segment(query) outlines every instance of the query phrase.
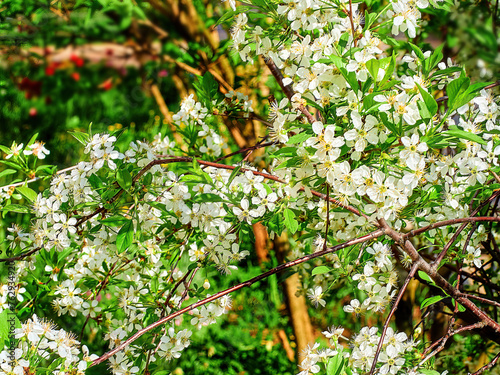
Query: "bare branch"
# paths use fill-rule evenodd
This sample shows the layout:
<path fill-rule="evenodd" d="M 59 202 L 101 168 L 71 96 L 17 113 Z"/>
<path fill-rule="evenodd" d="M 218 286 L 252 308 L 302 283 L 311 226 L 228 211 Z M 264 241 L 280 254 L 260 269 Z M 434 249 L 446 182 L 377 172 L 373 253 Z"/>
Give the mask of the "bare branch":
<path fill-rule="evenodd" d="M 477 375 L 481 374 L 485 371 L 491 368 L 496 364 L 500 357 L 500 353 L 498 353 L 493 359 L 491 362 L 486 365 L 482 367 L 477 371 L 470 375 Z M 498 5 L 498 0 L 497 3 Z"/>

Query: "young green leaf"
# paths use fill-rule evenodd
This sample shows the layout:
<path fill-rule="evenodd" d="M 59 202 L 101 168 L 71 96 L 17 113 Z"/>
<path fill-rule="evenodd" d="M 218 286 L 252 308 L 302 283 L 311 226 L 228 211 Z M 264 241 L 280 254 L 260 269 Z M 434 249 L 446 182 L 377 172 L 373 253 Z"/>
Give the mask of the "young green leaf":
<path fill-rule="evenodd" d="M 418 272 L 418 276 L 422 279 L 428 282 L 433 285 L 435 285 L 434 281 L 424 272 L 420 270 Z"/>
<path fill-rule="evenodd" d="M 37 198 L 37 193 L 33 190 L 30 188 L 26 186 L 19 186 L 21 187 L 16 187 L 16 191 L 17 191 L 27 199 L 31 203 L 33 203 Z"/>
<path fill-rule="evenodd" d="M 133 222 L 132 220 L 128 220 L 128 222 L 124 224 L 118 233 L 116 241 L 116 244 L 118 252 L 120 253 L 126 250 L 132 244 L 134 236 L 134 227 Z"/>
<path fill-rule="evenodd" d="M 117 181 L 119 185 L 123 190 L 128 191 L 132 185 L 133 180 L 131 175 L 127 169 L 123 168 L 124 169 L 119 169 L 117 172 Z"/>
<path fill-rule="evenodd" d="M 331 271 L 331 269 L 325 266 L 317 266 L 319 267 L 315 267 L 312 271 L 312 275 L 315 276 L 313 275 L 323 274 Z"/>
<path fill-rule="evenodd" d="M 131 220 L 119 215 L 115 215 L 99 221 L 103 224 L 110 227 L 116 227 L 121 226 L 129 222 Z"/>
<path fill-rule="evenodd" d="M 345 361 L 343 357 L 342 352 L 338 352 L 337 355 L 329 359 L 327 367 L 327 375 L 339 375 L 341 374 L 344 367 Z"/>
<path fill-rule="evenodd" d="M 285 225 L 293 235 L 298 229 L 299 225 L 297 221 L 296 219 L 295 221 L 295 215 L 293 211 L 287 208 L 284 211 Z"/>
<path fill-rule="evenodd" d="M 69 131 L 70 134 L 77 140 L 85 146 L 86 146 L 90 139 L 89 135 L 86 133 L 81 132 L 77 131 Z"/>
<path fill-rule="evenodd" d="M 421 304 L 420 309 L 422 310 L 426 307 L 436 303 L 440 301 L 445 298 L 446 298 L 445 296 L 441 296 L 437 295 L 439 296 L 435 296 L 425 299 Z"/>

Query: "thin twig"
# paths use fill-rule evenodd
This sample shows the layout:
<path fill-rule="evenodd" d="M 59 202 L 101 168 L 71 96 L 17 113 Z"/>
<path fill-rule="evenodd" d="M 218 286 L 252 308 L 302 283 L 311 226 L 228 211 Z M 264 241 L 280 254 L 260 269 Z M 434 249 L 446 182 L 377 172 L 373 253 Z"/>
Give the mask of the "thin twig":
<path fill-rule="evenodd" d="M 44 176 L 40 177 L 36 177 L 29 180 L 20 182 L 18 183 L 7 185 L 0 187 L 0 189 L 10 188 L 19 186 L 23 186 L 24 184 L 28 184 L 52 176 Z M 78 166 L 72 166 L 65 169 L 63 169 L 54 173 L 54 175 L 58 175 L 72 170 L 78 168 Z"/>
<path fill-rule="evenodd" d="M 383 343 L 386 333 L 390 323 L 390 321 L 396 310 L 403 295 L 404 294 L 409 283 L 414 276 L 420 264 L 415 263 L 412 267 L 404 283 L 399 292 L 395 302 L 385 322 L 382 333 L 380 338 L 370 371 L 368 375 L 373 375 L 376 367 L 377 362 Z"/>
<path fill-rule="evenodd" d="M 132 186 L 134 186 L 141 177 L 151 168 L 156 165 L 166 164 L 178 162 L 191 162 L 195 160 L 201 165 L 224 169 L 233 170 L 238 167 L 213 162 L 209 162 L 198 159 L 194 159 L 190 157 L 174 157 L 167 159 L 159 159 L 152 161 L 140 170 L 132 180 Z M 362 216 L 369 220 L 368 216 L 351 206 L 344 204 L 337 200 L 316 191 L 311 190 L 311 194 L 320 198 L 329 200 L 330 202 L 351 212 L 358 216 Z M 103 205 L 90 214 L 80 217 L 75 225 L 77 227 L 99 214 L 104 214 L 109 210 Z M 6 258 L 0 259 L 0 262 L 7 262 L 20 260 L 40 250 L 43 247 L 39 247 L 10 258 Z M 264 178 L 285 184 L 285 182 L 277 177 L 270 174 L 251 170 L 244 168 L 240 168 L 241 172 L 249 171 L 255 175 L 264 177 Z M 106 202 L 109 205 L 115 202 L 125 192 L 121 188 L 110 200 Z M 298 191 L 303 191 L 305 190 L 302 186 Z M 379 226 L 376 223 L 374 225 Z"/>
<path fill-rule="evenodd" d="M 295 94 L 293 90 L 290 85 L 286 86 L 283 83 L 283 77 L 280 71 L 271 59 L 266 59 L 265 62 L 268 67 L 280 86 L 290 102 L 294 94 Z M 299 105 L 298 108 L 305 116 L 311 125 L 316 121 L 309 111 L 308 111 L 306 107 L 302 105 Z"/>
<path fill-rule="evenodd" d="M 496 364 L 500 357 L 500 351 L 493 359 L 490 363 L 487 364 L 482 367 L 477 371 L 470 375 L 477 375 L 481 374 L 485 371 L 490 369 L 491 368 Z M 498 5 L 498 0 L 497 3 Z"/>
<path fill-rule="evenodd" d="M 323 250 L 326 250 L 327 246 L 327 242 L 329 225 L 330 221 L 329 214 L 329 185 L 327 182 L 327 188 L 326 186 L 327 192 L 327 201 L 326 199 L 327 207 L 327 219 L 325 233 L 325 238 L 323 246 Z"/>
<path fill-rule="evenodd" d="M 488 222 L 500 222 L 500 217 L 493 217 L 473 217 L 452 219 L 434 223 L 424 227 L 417 229 L 411 231 L 407 233 L 402 235 L 405 239 L 413 237 L 420 234 L 428 231 L 428 230 L 437 228 L 445 226 L 453 225 L 463 223 Z"/>
<path fill-rule="evenodd" d="M 115 348 L 93 361 L 90 367 L 100 364 L 118 352 L 122 350 L 141 336 L 147 332 L 166 323 L 174 318 L 219 298 L 235 291 L 251 285 L 268 277 L 284 270 L 318 257 L 322 256 L 356 244 L 372 240 L 384 235 L 384 231 L 380 230 L 376 230 L 366 235 L 359 237 L 319 252 L 307 255 L 303 257 L 285 264 L 280 265 L 245 282 L 236 285 L 223 291 L 217 293 L 213 295 L 175 312 L 138 331 L 137 332 Z"/>
<path fill-rule="evenodd" d="M 434 346 L 438 343 L 440 343 L 439 347 L 429 354 L 419 363 L 418 367 L 422 366 L 424 363 L 441 351 L 444 347 L 448 339 L 454 335 L 462 332 L 477 329 L 484 327 L 484 322 L 479 322 L 468 326 L 464 326 L 459 328 L 455 330 L 449 330 L 446 335 L 442 337 L 439 341 L 435 342 L 432 346 Z"/>
<path fill-rule="evenodd" d="M 426 273 L 444 292 L 463 306 L 479 320 L 491 329 L 493 334 L 497 336 L 500 334 L 500 324 L 494 320 L 477 306 L 465 297 L 440 274 L 438 273 L 437 269 L 423 259 L 412 243 L 408 240 L 404 238 L 402 234 L 390 227 L 384 219 L 379 219 L 380 228 L 390 237 L 400 245 L 404 252 L 408 254 L 414 263 L 418 263 L 418 269 Z"/>
<path fill-rule="evenodd" d="M 500 303 L 495 301 L 478 296 L 470 294 L 462 293 L 463 296 L 470 299 L 475 299 L 481 302 L 499 307 L 500 307 Z"/>

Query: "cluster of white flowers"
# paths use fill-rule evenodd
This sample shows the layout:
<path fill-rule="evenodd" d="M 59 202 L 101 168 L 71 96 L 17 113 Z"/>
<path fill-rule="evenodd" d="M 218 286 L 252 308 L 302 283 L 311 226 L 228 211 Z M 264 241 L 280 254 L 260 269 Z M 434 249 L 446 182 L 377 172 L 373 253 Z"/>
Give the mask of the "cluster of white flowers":
<path fill-rule="evenodd" d="M 73 334 L 67 332 L 62 329 L 57 329 L 50 321 L 33 316 L 15 330 L 15 338 L 20 341 L 18 347 L 15 351 L 15 359 L 10 355 L 9 350 L 5 349 L 0 353 L 0 375 L 15 374 L 34 373 L 38 361 L 38 357 L 47 359 L 51 358 L 53 361 L 50 366 L 53 372 L 62 375 L 76 374 L 83 375 L 89 364 L 98 357 L 95 355 L 89 355 L 89 351 L 85 345 L 80 348 L 80 343 L 75 339 Z"/>
<path fill-rule="evenodd" d="M 382 312 L 391 302 L 396 292 L 398 275 L 393 266 L 392 259 L 389 247 L 377 241 L 373 246 L 367 248 L 366 252 L 372 255 L 375 261 L 369 261 L 364 265 L 362 273 L 355 274 L 352 279 L 357 282 L 357 289 L 364 292 L 368 297 L 361 302 L 357 299 L 352 299 L 349 305 L 344 306 L 344 311 L 351 313 L 360 314 L 368 310 L 372 310 L 378 312 Z M 380 275 L 377 280 L 376 275 Z"/>
<path fill-rule="evenodd" d="M 177 122 L 186 122 L 189 120 L 195 121 L 199 126 L 204 124 L 204 120 L 207 115 L 208 110 L 202 104 L 194 99 L 194 94 L 191 94 L 190 96 L 183 99 L 181 103 L 181 107 L 179 111 L 173 116 L 173 120 Z"/>
<path fill-rule="evenodd" d="M 317 373 L 321 371 L 320 363 L 326 363 L 329 357 L 339 356 L 346 361 L 345 366 L 349 368 L 354 375 L 363 374 L 369 371 L 372 365 L 378 345 L 380 341 L 380 336 L 376 327 L 364 327 L 348 341 L 352 350 L 347 351 L 339 343 L 340 338 L 347 340 L 344 336 L 342 336 L 344 329 L 340 327 L 333 327 L 328 330 L 323 332 L 324 336 L 329 339 L 329 347 L 325 348 L 320 348 L 320 344 L 316 343 L 306 349 L 304 358 L 300 365 L 301 372 L 297 375 L 308 375 L 312 373 Z M 402 332 L 397 333 L 390 326 L 386 332 L 378 359 L 377 373 L 394 375 L 399 374 L 406 374 L 410 373 L 414 375 L 419 373 L 405 363 L 405 353 L 414 351 L 417 344 L 419 344 Z"/>
<path fill-rule="evenodd" d="M 410 369 L 404 367 L 405 363 L 404 353 L 414 350 L 417 343 L 402 332 L 396 333 L 390 326 L 386 332 L 378 360 L 381 365 L 378 370 L 380 374 L 407 374 Z M 363 327 L 358 334 L 350 340 L 353 347 L 349 360 L 349 364 L 354 369 L 353 374 L 362 374 L 370 370 L 374 359 L 376 350 L 380 340 L 377 327 Z"/>

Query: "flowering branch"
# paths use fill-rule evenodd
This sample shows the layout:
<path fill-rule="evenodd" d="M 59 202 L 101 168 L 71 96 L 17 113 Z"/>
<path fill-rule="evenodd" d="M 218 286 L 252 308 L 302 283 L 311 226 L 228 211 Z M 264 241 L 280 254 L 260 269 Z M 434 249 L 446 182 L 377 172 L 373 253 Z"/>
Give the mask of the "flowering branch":
<path fill-rule="evenodd" d="M 295 94 L 293 90 L 290 85 L 286 86 L 283 83 L 283 77 L 281 73 L 274 63 L 270 58 L 265 59 L 266 64 L 282 89 L 286 96 L 287 96 L 288 100 L 292 101 L 292 98 Z M 312 124 L 316 121 L 315 119 L 307 109 L 306 107 L 301 104 L 297 107 L 305 116 L 307 118 L 308 122 Z"/>
<path fill-rule="evenodd" d="M 390 321 L 396 310 L 402 297 L 405 292 L 408 285 L 411 280 L 415 275 L 415 274 L 418 269 L 418 263 L 415 263 L 412 267 L 407 277 L 406 278 L 404 283 L 399 292 L 395 302 L 394 303 L 385 322 L 383 329 L 375 354 L 369 374 L 369 375 L 373 375 L 375 371 L 377 362 L 384 340 Z"/>
<path fill-rule="evenodd" d="M 337 251 L 350 246 L 372 240 L 384 235 L 383 230 L 376 230 L 368 234 L 345 242 L 336 246 L 330 247 L 326 250 L 307 255 L 303 257 L 287 263 L 278 266 L 270 270 L 244 282 L 222 291 L 188 306 L 159 320 L 140 330 L 130 337 L 125 341 L 112 350 L 104 354 L 92 362 L 92 366 L 98 365 L 125 348 L 145 333 L 168 322 L 176 317 L 188 312 L 194 309 L 240 289 L 247 287 L 270 276 L 305 262 Z"/>
<path fill-rule="evenodd" d="M 404 238 L 402 234 L 398 233 L 387 224 L 384 219 L 380 219 L 379 222 L 384 233 L 386 234 L 399 244 L 403 251 L 409 255 L 414 263 L 416 264 L 418 269 L 424 272 L 446 293 L 457 301 L 474 315 L 476 319 L 484 323 L 485 327 L 489 327 L 497 337 L 500 332 L 500 324 L 496 322 L 462 294 L 459 290 L 454 287 L 439 274 L 436 269 L 423 259 L 410 241 Z"/>

